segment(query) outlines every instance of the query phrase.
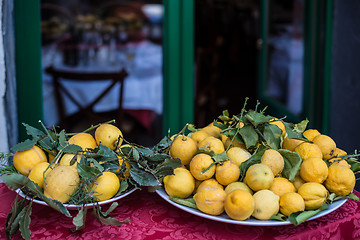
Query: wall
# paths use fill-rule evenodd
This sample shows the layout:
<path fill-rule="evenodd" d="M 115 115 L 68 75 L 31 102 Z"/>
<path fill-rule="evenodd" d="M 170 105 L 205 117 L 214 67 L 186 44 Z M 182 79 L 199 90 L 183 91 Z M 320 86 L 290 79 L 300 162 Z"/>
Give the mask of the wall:
<path fill-rule="evenodd" d="M 5 111 L 6 95 L 6 86 L 5 77 L 6 71 L 5 64 L 4 51 L 3 36 L 4 35 L 0 34 L 0 152 L 8 152 L 9 150 L 8 140 L 7 127 L 7 123 Z M 4 18 L 0 17 L 0 20 L 1 32 L 3 32 L 2 25 L 3 27 L 2 20 Z M 3 3 L 1 0 L 0 5 L 0 14 L 1 12 L 2 14 L 2 9 Z M 1 16 L 3 15 L 1 14 L 0 15 Z"/>
<path fill-rule="evenodd" d="M 329 135 L 333 137 L 339 147 L 344 149 L 350 153 L 356 149 L 360 150 L 360 142 L 359 138 L 360 134 L 360 76 L 359 72 L 360 68 L 360 20 L 359 16 L 360 8 L 360 1 L 350 1 L 334 0 L 333 37 L 332 62 L 331 104 L 330 131 Z"/>

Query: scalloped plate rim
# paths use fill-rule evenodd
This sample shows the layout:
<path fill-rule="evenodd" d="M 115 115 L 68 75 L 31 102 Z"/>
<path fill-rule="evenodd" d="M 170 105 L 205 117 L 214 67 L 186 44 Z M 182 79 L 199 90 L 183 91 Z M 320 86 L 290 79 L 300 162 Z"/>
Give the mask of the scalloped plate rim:
<path fill-rule="evenodd" d="M 170 200 L 167 194 L 163 188 L 155 190 L 159 196 L 172 205 L 182 210 L 197 216 L 201 217 L 215 221 L 239 225 L 256 226 L 274 226 L 293 225 L 289 220 L 283 221 L 270 220 L 266 221 L 259 220 L 251 218 L 244 221 L 233 220 L 224 213 L 218 216 L 214 216 L 207 214 L 195 209 L 181 205 Z M 310 221 L 316 219 L 326 215 L 336 210 L 344 204 L 348 200 L 346 197 L 345 199 L 341 199 L 330 204 L 328 209 L 324 210 L 312 217 L 306 221 Z"/>
<path fill-rule="evenodd" d="M 134 188 L 123 194 L 117 197 L 113 198 L 103 201 L 98 202 L 100 206 L 103 205 L 114 202 L 127 196 L 137 190 L 137 189 L 135 186 Z M 64 204 L 65 207 L 69 210 L 76 210 L 80 208 L 82 206 L 80 205 L 68 204 Z M 20 189 L 16 189 L 15 192 L 17 192 L 22 198 L 26 198 L 27 200 L 31 200 L 31 198 L 24 195 L 24 194 Z M 48 206 L 46 202 L 40 200 L 34 199 L 33 202 L 44 206 Z M 88 203 L 83 206 L 86 208 L 88 208 L 93 206 L 97 203 Z"/>

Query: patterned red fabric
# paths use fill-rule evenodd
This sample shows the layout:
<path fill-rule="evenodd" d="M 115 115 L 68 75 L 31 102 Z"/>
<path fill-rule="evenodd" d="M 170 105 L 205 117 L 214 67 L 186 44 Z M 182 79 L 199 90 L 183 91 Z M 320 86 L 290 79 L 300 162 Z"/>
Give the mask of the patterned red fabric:
<path fill-rule="evenodd" d="M 332 239 L 337 240 L 360 239 L 360 202 L 349 200 L 341 207 L 330 214 L 297 226 L 290 225 L 273 227 L 257 227 L 229 224 L 204 219 L 181 210 L 168 203 L 155 193 L 151 193 L 144 190 L 138 190 L 130 195 L 118 201 L 119 205 L 112 214 L 120 220 L 131 219 L 120 227 L 101 225 L 91 214 L 87 215 L 86 229 L 72 234 L 69 229 L 74 227 L 72 220 L 49 208 L 34 203 L 31 218 L 31 239 L 100 239 L 129 239 L 133 240 L 142 239 L 182 239 L 186 240 L 191 239 L 274 239 L 281 240 L 306 239 L 319 240 Z M 16 194 L 1 183 L 0 188 L 0 224 L 1 238 L 5 239 L 3 230 L 6 218 Z M 13 239 L 21 239 L 20 232 Z M 355 192 L 356 196 L 360 196 L 359 192 Z M 108 208 L 104 205 L 103 211 Z M 71 212 L 73 216 L 77 212 Z"/>

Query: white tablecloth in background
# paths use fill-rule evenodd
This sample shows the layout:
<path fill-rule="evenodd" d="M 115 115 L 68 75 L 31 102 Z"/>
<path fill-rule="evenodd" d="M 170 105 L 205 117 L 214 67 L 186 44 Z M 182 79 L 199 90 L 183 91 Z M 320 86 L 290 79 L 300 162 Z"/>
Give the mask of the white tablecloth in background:
<path fill-rule="evenodd" d="M 99 49 L 97 60 L 92 63 L 85 65 L 80 64 L 76 67 L 63 66 L 60 52 L 51 53 L 51 47 L 43 47 L 43 67 L 44 69 L 51 64 L 60 69 L 66 69 L 74 71 L 85 71 L 89 72 L 106 71 L 119 71 L 123 66 L 127 69 L 129 76 L 125 79 L 124 88 L 123 108 L 135 110 L 152 110 L 158 114 L 162 113 L 163 80 L 162 69 L 162 47 L 147 41 L 136 44 L 130 44 L 125 48 L 120 51 L 116 51 L 115 59 L 108 56 L 115 53 L 110 49 Z M 90 102 L 98 96 L 110 83 L 110 81 L 99 81 L 87 83 L 73 82 L 64 82 L 64 84 L 71 93 L 75 93 L 79 102 Z M 59 117 L 58 117 L 56 100 L 51 77 L 47 74 L 43 72 L 43 91 L 44 123 L 48 126 L 58 123 Z M 95 107 L 95 111 L 101 112 L 114 110 L 118 108 L 119 98 L 119 85 L 117 85 Z M 72 114 L 77 111 L 77 107 L 68 98 L 65 102 L 67 110 L 67 114 Z M 134 54 L 133 62 L 125 61 L 125 52 L 130 52 Z"/>

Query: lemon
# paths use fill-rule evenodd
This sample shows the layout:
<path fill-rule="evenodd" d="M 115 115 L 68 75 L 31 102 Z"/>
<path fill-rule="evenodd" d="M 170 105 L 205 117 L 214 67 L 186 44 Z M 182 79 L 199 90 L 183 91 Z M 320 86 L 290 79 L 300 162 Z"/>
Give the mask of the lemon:
<path fill-rule="evenodd" d="M 295 177 L 295 179 L 293 183 L 296 189 L 297 192 L 299 188 L 302 184 L 306 183 L 305 182 L 301 177 L 298 173 Z"/>
<path fill-rule="evenodd" d="M 285 138 L 282 144 L 282 148 L 290 151 L 295 151 L 295 148 L 299 145 L 304 142 L 303 140 L 292 138 L 285 137 Z"/>
<path fill-rule="evenodd" d="M 210 135 L 216 138 L 221 138 L 221 132 L 220 134 L 221 129 L 215 126 L 214 126 L 213 122 L 211 123 L 207 126 L 201 129 L 202 130 L 206 132 Z"/>
<path fill-rule="evenodd" d="M 70 165 L 70 164 L 72 160 L 75 156 L 75 154 L 67 153 L 65 154 L 61 157 L 61 158 L 59 162 L 59 165 Z M 77 168 L 77 164 L 80 163 L 81 157 L 81 155 L 77 155 L 76 158 L 76 160 L 73 165 L 70 166 L 72 166 L 76 168 Z"/>
<path fill-rule="evenodd" d="M 302 159 L 302 160 L 306 160 L 308 158 L 312 157 L 323 158 L 323 155 L 321 150 L 318 146 L 318 145 L 308 142 L 303 142 L 295 148 L 295 152 L 299 153 L 299 154 Z"/>
<path fill-rule="evenodd" d="M 16 152 L 13 157 L 13 164 L 16 169 L 22 174 L 26 176 L 28 176 L 30 172 L 34 166 L 41 162 L 46 162 L 47 160 L 46 156 L 43 150 L 37 146 L 35 144 L 33 147 L 27 150 L 21 151 L 16 151 Z"/>
<path fill-rule="evenodd" d="M 196 192 L 198 192 L 205 189 L 206 190 L 213 189 L 217 188 L 224 189 L 223 185 L 220 184 L 216 179 L 212 178 L 208 179 L 203 181 L 199 184 Z"/>
<path fill-rule="evenodd" d="M 96 128 L 95 133 L 95 139 L 98 146 L 100 143 L 112 150 L 114 150 L 122 144 L 123 140 L 123 135 L 120 129 L 117 127 L 111 124 L 101 124 L 100 126 Z"/>
<path fill-rule="evenodd" d="M 34 182 L 37 183 L 38 186 L 42 188 L 43 187 L 44 177 L 44 176 L 46 177 L 49 173 L 51 170 L 52 169 L 47 167 L 50 165 L 48 162 L 41 162 L 39 163 L 33 167 L 28 176 L 29 179 Z M 46 170 L 46 172 L 44 171 Z M 45 172 L 45 175 L 44 173 Z"/>
<path fill-rule="evenodd" d="M 197 145 L 203 140 L 206 138 L 212 136 L 209 133 L 203 130 L 198 130 L 200 131 L 197 131 L 193 133 L 192 133 L 190 137 L 195 141 Z"/>
<path fill-rule="evenodd" d="M 129 177 L 130 175 L 129 169 L 131 168 L 131 164 L 127 161 L 125 159 L 125 163 L 124 161 L 124 157 L 120 156 L 118 156 L 118 162 L 120 167 L 116 170 L 116 173 L 119 173 L 118 176 L 119 180 L 121 181 Z M 121 172 L 121 174 L 120 172 L 121 168 L 122 170 L 123 164 L 125 164 L 125 171 Z"/>
<path fill-rule="evenodd" d="M 309 141 L 313 141 L 313 140 L 316 136 L 320 135 L 320 132 L 318 130 L 314 129 L 309 129 L 305 131 L 304 130 L 303 134 Z"/>
<path fill-rule="evenodd" d="M 194 178 L 188 170 L 184 168 L 178 168 L 174 169 L 174 175 L 168 175 L 164 177 L 163 181 L 165 190 L 169 196 L 181 198 L 186 198 L 192 194 L 195 188 L 195 180 Z"/>
<path fill-rule="evenodd" d="M 198 209 L 203 212 L 212 215 L 219 215 L 224 212 L 224 203 L 226 196 L 226 194 L 224 190 L 220 188 L 208 188 L 210 189 L 205 189 L 197 192 L 193 197 L 194 200 Z"/>
<path fill-rule="evenodd" d="M 112 172 L 108 172 L 106 171 L 102 173 L 102 175 L 96 178 L 90 190 L 90 191 L 95 199 L 95 200 L 100 201 L 104 201 L 109 199 L 113 197 L 118 191 L 120 187 L 120 182 L 116 174 Z"/>
<path fill-rule="evenodd" d="M 250 151 L 249 153 L 246 149 L 239 147 L 231 147 L 226 153 L 227 155 L 233 163 L 234 162 L 239 168 L 241 164 L 243 162 L 244 162 L 250 158 L 251 156 Z"/>
<path fill-rule="evenodd" d="M 280 204 L 279 202 L 280 208 L 280 212 L 286 216 L 288 216 L 293 213 L 300 211 L 304 211 L 305 209 L 305 204 L 304 200 L 301 195 L 295 192 L 290 192 L 283 194 L 280 198 Z"/>
<path fill-rule="evenodd" d="M 324 160 L 320 158 L 316 157 L 310 157 L 302 162 L 300 168 L 300 174 L 301 178 L 307 182 L 312 182 L 323 183 L 326 179 L 328 175 L 328 167 Z"/>
<path fill-rule="evenodd" d="M 218 182 L 224 186 L 226 186 L 229 184 L 238 180 L 240 176 L 240 168 L 234 163 L 228 160 L 222 163 L 217 164 L 215 172 L 215 177 Z"/>
<path fill-rule="evenodd" d="M 316 144 L 321 149 L 323 156 L 324 159 L 327 160 L 334 156 L 334 155 L 336 148 L 336 144 L 334 140 L 330 137 L 326 135 L 320 134 L 313 139 L 314 144 Z"/>
<path fill-rule="evenodd" d="M 174 158 L 179 158 L 181 161 L 183 165 L 185 165 L 189 164 L 192 158 L 195 154 L 197 150 L 197 145 L 195 141 L 191 138 L 184 135 L 180 135 L 175 138 L 170 147 L 170 155 Z"/>
<path fill-rule="evenodd" d="M 339 196 L 345 196 L 351 193 L 354 188 L 356 180 L 354 172 L 346 166 L 338 165 L 334 165 L 334 164 L 329 167 L 329 173 L 327 178 L 324 184 L 329 191 L 334 193 Z"/>
<path fill-rule="evenodd" d="M 225 149 L 224 145 L 220 139 L 211 136 L 206 138 L 198 144 L 198 148 L 204 148 L 210 151 L 213 151 L 215 155 L 219 154 L 225 151 Z"/>
<path fill-rule="evenodd" d="M 232 191 L 226 196 L 224 204 L 224 208 L 227 215 L 232 219 L 242 221 L 248 219 L 252 214 L 255 208 L 255 201 L 252 195 L 248 192 L 244 190 L 238 189 L 233 191 Z"/>
<path fill-rule="evenodd" d="M 250 166 L 246 172 L 245 179 L 245 183 L 254 191 L 258 191 L 264 189 L 269 189 L 271 186 L 273 182 L 274 178 L 274 176 L 269 166 L 268 166 L 264 164 L 260 163 L 259 164 L 255 164 Z"/>
<path fill-rule="evenodd" d="M 79 185 L 80 180 L 79 175 L 77 171 L 74 167 L 68 166 L 57 166 L 52 170 L 50 171 L 45 178 L 45 184 L 43 185 L 44 189 L 44 193 L 46 197 L 57 200 L 63 203 L 65 203 L 70 199 L 71 195 L 75 193 Z"/>
<path fill-rule="evenodd" d="M 233 182 L 226 186 L 225 191 L 228 195 L 231 191 L 239 189 L 242 190 L 248 191 L 252 196 L 253 192 L 244 182 Z"/>
<path fill-rule="evenodd" d="M 273 216 L 277 214 L 279 210 L 279 201 L 280 197 L 271 191 L 266 189 L 258 191 L 253 195 L 253 196 L 255 203 L 255 208 L 252 214 L 252 216 L 259 220 L 268 220 Z"/>
<path fill-rule="evenodd" d="M 282 137 L 285 137 L 286 133 L 285 126 L 283 122 L 281 122 L 283 121 L 276 118 L 275 118 L 271 120 L 270 121 L 269 123 L 273 125 L 276 125 L 282 132 Z"/>
<path fill-rule="evenodd" d="M 81 147 L 83 151 L 86 151 L 88 149 L 93 149 L 97 147 L 97 144 L 94 138 L 91 134 L 82 132 L 74 135 L 68 140 L 69 144 L 73 144 Z"/>
<path fill-rule="evenodd" d="M 320 208 L 323 203 L 325 203 L 326 199 L 327 199 L 328 193 L 326 189 L 322 184 L 313 182 L 307 182 L 300 186 L 299 190 L 298 188 L 298 193 L 301 195 L 304 200 L 305 204 L 305 209 L 308 210 L 314 210 Z"/>
<path fill-rule="evenodd" d="M 202 181 L 208 179 L 210 179 L 215 174 L 216 166 L 214 165 L 211 166 L 214 162 L 210 155 L 205 154 L 201 153 L 196 155 L 192 158 L 192 159 L 189 166 L 191 174 L 198 180 Z"/>
<path fill-rule="evenodd" d="M 288 192 L 296 192 L 296 188 L 295 188 L 294 184 L 287 179 L 283 177 L 275 177 L 272 185 L 269 190 L 273 192 L 280 197 L 284 194 Z"/>
<path fill-rule="evenodd" d="M 262 157 L 261 162 L 262 163 L 270 167 L 270 168 L 274 175 L 275 176 L 281 173 L 284 168 L 284 160 L 281 154 L 277 151 L 273 149 L 266 149 Z"/>

